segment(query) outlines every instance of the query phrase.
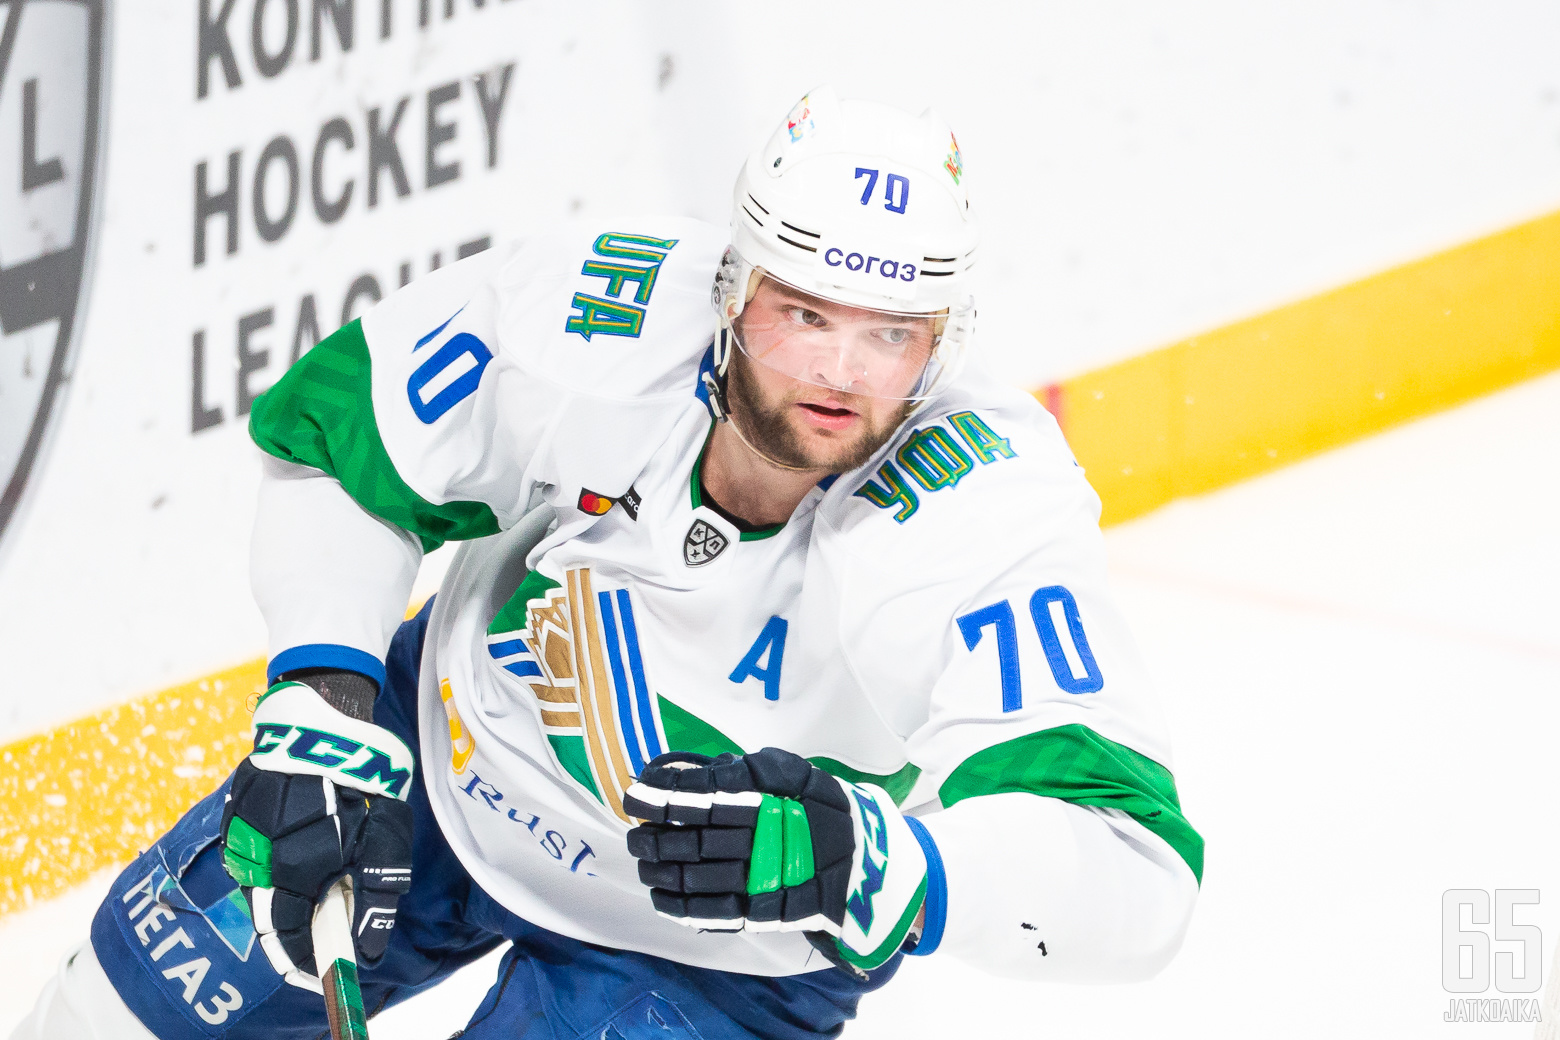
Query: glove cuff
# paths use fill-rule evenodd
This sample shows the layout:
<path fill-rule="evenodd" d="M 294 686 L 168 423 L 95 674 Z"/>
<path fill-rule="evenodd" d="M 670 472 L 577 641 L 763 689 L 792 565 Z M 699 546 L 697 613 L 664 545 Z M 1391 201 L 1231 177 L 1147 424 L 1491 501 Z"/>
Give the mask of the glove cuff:
<path fill-rule="evenodd" d="M 883 788 L 839 781 L 854 810 L 853 819 L 857 851 L 848 888 L 844 921 L 836 940 L 842 959 L 860 969 L 871 970 L 887 962 L 901 949 L 928 896 L 928 859 L 919 838 Z"/>
<path fill-rule="evenodd" d="M 947 898 L 947 882 L 940 851 L 926 826 L 917 818 L 906 816 L 905 821 L 919 842 L 927 862 L 927 887 L 924 906 L 925 915 L 920 935 L 913 948 L 904 951 L 909 955 L 926 956 L 935 952 L 941 943 L 946 922 Z"/>
<path fill-rule="evenodd" d="M 271 772 L 320 776 L 341 787 L 405 801 L 409 794 L 415 767 L 414 754 L 398 736 L 372 723 L 349 717 L 324 702 L 315 690 L 300 682 L 282 682 L 270 688 L 257 704 L 251 730 L 253 749 L 248 760 L 257 768 Z"/>

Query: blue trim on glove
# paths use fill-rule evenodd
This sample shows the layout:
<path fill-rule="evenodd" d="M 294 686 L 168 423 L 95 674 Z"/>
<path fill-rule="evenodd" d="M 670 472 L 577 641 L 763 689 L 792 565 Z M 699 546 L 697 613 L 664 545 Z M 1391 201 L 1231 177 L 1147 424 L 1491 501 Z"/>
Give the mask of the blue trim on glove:
<path fill-rule="evenodd" d="M 338 644 L 306 644 L 292 647 L 276 655 L 269 663 L 267 671 L 268 686 L 276 683 L 279 674 L 306 668 L 325 668 L 348 671 L 367 676 L 383 689 L 386 678 L 386 668 L 382 661 L 365 651 Z"/>
<path fill-rule="evenodd" d="M 921 938 L 914 949 L 907 951 L 910 956 L 926 956 L 935 952 L 942 939 L 946 922 L 947 884 L 943 863 L 937 845 L 923 823 L 914 817 L 906 816 L 904 820 L 921 845 L 927 864 L 927 891 L 924 905 L 925 913 Z"/>

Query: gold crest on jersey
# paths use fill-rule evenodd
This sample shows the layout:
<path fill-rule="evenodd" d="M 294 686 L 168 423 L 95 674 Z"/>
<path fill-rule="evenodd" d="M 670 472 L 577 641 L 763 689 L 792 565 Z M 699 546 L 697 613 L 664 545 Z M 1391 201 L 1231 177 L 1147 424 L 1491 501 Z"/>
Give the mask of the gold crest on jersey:
<path fill-rule="evenodd" d="M 560 766 L 623 822 L 630 822 L 622 807 L 622 796 L 647 761 L 665 749 L 641 653 L 631 597 L 626 589 L 595 590 L 588 566 L 566 570 L 564 584 L 533 593 L 525 606 L 525 627 L 519 632 L 489 632 L 489 652 L 504 670 L 524 680 L 535 697 L 543 729 Z"/>

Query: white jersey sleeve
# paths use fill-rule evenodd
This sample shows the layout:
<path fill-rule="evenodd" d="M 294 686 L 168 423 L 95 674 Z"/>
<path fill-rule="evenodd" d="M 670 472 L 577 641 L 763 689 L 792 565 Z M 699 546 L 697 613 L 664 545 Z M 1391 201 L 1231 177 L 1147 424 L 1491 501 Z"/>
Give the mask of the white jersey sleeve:
<path fill-rule="evenodd" d="M 662 436 L 695 387 L 699 363 L 715 331 L 708 290 L 726 239 L 723 231 L 683 218 L 650 217 L 573 225 L 533 240 L 508 259 L 484 253 L 435 272 L 397 292 L 305 354 L 254 406 L 250 435 L 269 456 L 253 542 L 252 580 L 271 635 L 271 673 L 311 666 L 348 667 L 382 681 L 384 653 L 405 604 L 421 553 L 446 541 L 486 536 L 511 526 L 542 497 L 563 512 L 576 509 L 587 492 L 610 497 L 624 493 Z"/>
<path fill-rule="evenodd" d="M 839 621 L 850 667 L 902 739 L 919 777 L 903 804 L 924 823 L 940 850 L 945 899 L 928 901 L 928 944 L 995 973 L 1049 979 L 1112 981 L 1145 977 L 1168 961 L 1180 944 L 1200 879 L 1203 842 L 1181 811 L 1151 684 L 1107 587 L 1097 499 L 1050 417 L 1026 395 L 987 387 L 977 394 L 957 395 L 911 420 L 839 511 Z"/>

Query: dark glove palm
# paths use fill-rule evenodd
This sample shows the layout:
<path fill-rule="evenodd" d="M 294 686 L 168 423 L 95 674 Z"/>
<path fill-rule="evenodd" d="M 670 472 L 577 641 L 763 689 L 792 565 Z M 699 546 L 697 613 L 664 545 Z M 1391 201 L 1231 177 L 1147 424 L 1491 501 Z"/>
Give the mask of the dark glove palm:
<path fill-rule="evenodd" d="M 649 762 L 623 800 L 626 812 L 648 822 L 628 832 L 628 850 L 640 860 L 639 872 L 658 913 L 686 925 L 713 930 L 800 931 L 829 959 L 858 976 L 885 963 L 909 941 L 930 887 L 928 848 L 936 849 L 921 823 L 903 815 L 882 788 L 839 780 L 794 753 L 768 747 L 756 753 L 716 758 L 676 753 Z"/>
<path fill-rule="evenodd" d="M 663 756 L 648 764 L 624 801 L 625 811 L 649 822 L 628 832 L 628 850 L 640 860 L 639 873 L 659 913 L 713 930 L 806 930 L 838 926 L 844 917 L 854 844 L 850 805 L 838 781 L 801 757 L 777 748 L 738 757 L 726 753 L 717 759 L 684 753 Z"/>
<path fill-rule="evenodd" d="M 246 759 L 237 768 L 224 810 L 222 830 L 226 871 L 240 883 L 263 947 L 274 968 L 296 984 L 317 985 L 311 928 L 315 906 L 327 889 L 343 876 L 352 877 L 353 932 L 360 962 L 370 967 L 382 958 L 394 924 L 398 899 L 411 887 L 412 809 L 404 802 L 340 787 L 321 777 L 262 771 Z"/>

